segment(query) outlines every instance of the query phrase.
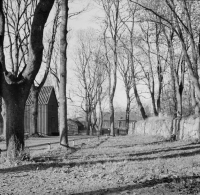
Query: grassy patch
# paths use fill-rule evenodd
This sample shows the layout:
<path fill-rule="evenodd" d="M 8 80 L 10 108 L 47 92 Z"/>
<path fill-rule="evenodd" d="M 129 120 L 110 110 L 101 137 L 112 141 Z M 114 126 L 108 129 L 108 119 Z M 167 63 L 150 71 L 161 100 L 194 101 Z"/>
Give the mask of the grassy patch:
<path fill-rule="evenodd" d="M 9 167 L 2 163 L 0 173 L 9 175 L 16 174 L 18 175 L 26 173 L 30 184 L 34 186 L 32 178 L 37 177 L 41 178 L 41 182 L 45 181 L 44 185 L 37 187 L 38 192 L 49 190 L 54 193 L 81 194 L 119 194 L 123 192 L 141 194 L 197 194 L 200 190 L 198 186 L 200 186 L 200 146 L 199 142 L 185 141 L 169 142 L 161 137 L 139 136 L 121 136 L 117 137 L 105 137 L 76 141 L 74 147 L 68 149 L 60 147 L 31 157 L 31 161 L 23 162 L 19 165 L 14 167 Z M 56 186 L 55 190 L 52 186 Z M 29 193 L 29 191 L 24 192 Z"/>

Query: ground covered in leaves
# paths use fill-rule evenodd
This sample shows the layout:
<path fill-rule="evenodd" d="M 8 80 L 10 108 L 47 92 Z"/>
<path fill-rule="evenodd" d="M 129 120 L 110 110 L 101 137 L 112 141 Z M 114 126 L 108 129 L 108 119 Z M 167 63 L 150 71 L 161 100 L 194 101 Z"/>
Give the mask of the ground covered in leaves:
<path fill-rule="evenodd" d="M 2 156 L 0 159 L 0 194 L 55 194 L 71 194 L 94 195 L 107 194 L 111 195 L 120 194 L 130 194 L 137 195 L 142 194 L 146 195 L 151 194 L 200 194 L 200 143 L 189 141 L 170 142 L 160 137 L 134 136 L 122 136 L 118 137 L 105 137 L 76 141 L 75 146 L 69 149 L 62 148 L 58 146 L 46 152 L 32 155 L 30 161 L 25 161 L 7 162 Z"/>

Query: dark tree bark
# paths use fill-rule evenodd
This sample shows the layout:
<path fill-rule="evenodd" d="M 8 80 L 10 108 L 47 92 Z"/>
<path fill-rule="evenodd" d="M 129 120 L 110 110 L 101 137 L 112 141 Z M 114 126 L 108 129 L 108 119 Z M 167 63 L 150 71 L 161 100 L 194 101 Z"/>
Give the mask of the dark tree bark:
<path fill-rule="evenodd" d="M 136 83 L 137 82 L 133 81 L 133 87 L 134 93 L 138 107 L 142 116 L 143 119 L 145 120 L 147 117 L 145 110 L 140 99 L 137 88 Z"/>
<path fill-rule="evenodd" d="M 127 102 L 126 107 L 126 112 L 125 123 L 127 124 L 125 124 L 127 132 L 128 132 L 129 126 L 130 111 L 130 107 L 131 101 L 129 92 L 127 90 L 126 95 Z"/>
<path fill-rule="evenodd" d="M 156 31 L 156 44 L 157 60 L 157 67 L 158 83 L 158 89 L 157 106 L 157 115 L 158 113 L 158 116 L 161 111 L 161 96 L 163 81 L 163 73 L 161 61 L 160 56 L 160 46 L 159 39 L 161 31 L 161 22 L 159 19 L 158 23 L 155 23 Z M 158 21 L 158 18 L 157 19 Z"/>
<path fill-rule="evenodd" d="M 18 85 L 20 86 L 9 86 L 9 88 L 12 92 L 13 93 L 5 92 L 6 96 L 5 104 L 6 106 L 6 137 L 7 157 L 10 159 L 15 158 L 13 157 L 18 156 L 20 151 L 24 149 L 24 114 L 25 104 L 26 100 L 25 95 L 21 89 L 22 86 Z M 21 93 L 23 95 L 20 95 L 20 91 Z"/>
<path fill-rule="evenodd" d="M 6 113 L 6 140 L 7 152 L 8 158 L 15 158 L 19 154 L 20 150 L 24 148 L 24 115 L 25 103 L 29 93 L 32 84 L 40 68 L 42 60 L 43 52 L 43 30 L 49 14 L 55 0 L 40 0 L 35 10 L 34 16 L 31 28 L 30 40 L 28 61 L 27 65 L 23 70 L 18 76 L 7 71 L 6 68 L 4 56 L 4 47 L 3 43 L 4 39 L 4 33 L 5 19 L 3 11 L 3 1 L 1 0 L 0 3 L 0 84 L 1 82 L 0 90 L 0 94 L 5 101 Z"/>

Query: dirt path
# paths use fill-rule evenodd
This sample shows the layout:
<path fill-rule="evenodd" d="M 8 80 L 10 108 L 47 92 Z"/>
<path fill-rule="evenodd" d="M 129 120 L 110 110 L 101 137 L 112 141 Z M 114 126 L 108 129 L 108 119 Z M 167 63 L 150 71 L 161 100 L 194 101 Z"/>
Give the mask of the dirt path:
<path fill-rule="evenodd" d="M 76 143 L 75 147 L 67 150 L 63 148 L 57 147 L 42 154 L 33 155 L 31 161 L 15 162 L 12 164 L 5 162 L 0 164 L 0 194 L 72 194 L 93 195 L 107 194 L 111 195 L 120 194 L 132 194 L 136 195 L 141 194 L 164 194 L 168 195 L 172 194 L 200 194 L 200 144 L 196 143 L 179 141 L 171 143 L 166 141 L 161 138 L 143 137 L 118 137 L 114 138 L 110 137 L 103 137 L 99 140 L 96 138 L 89 140 L 81 140 Z"/>

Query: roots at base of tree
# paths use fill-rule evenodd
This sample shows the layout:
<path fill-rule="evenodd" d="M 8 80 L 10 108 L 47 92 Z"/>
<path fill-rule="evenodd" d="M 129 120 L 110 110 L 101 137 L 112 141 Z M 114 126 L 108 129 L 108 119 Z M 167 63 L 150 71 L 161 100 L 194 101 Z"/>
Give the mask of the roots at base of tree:
<path fill-rule="evenodd" d="M 60 145 L 68 149 L 69 148 L 70 148 L 68 144 L 64 144 L 60 143 Z"/>

